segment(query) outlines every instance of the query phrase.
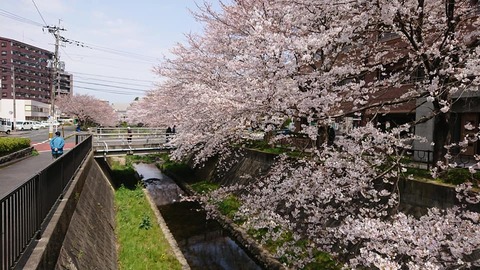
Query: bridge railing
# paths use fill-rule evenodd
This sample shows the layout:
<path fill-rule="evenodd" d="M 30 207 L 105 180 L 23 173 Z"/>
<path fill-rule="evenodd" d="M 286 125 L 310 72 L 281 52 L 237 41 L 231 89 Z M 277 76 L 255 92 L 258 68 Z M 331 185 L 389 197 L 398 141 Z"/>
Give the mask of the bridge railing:
<path fill-rule="evenodd" d="M 125 128 L 99 128 L 93 134 L 93 145 L 95 153 L 95 157 L 101 157 L 130 154 L 141 154 L 158 152 L 170 150 L 175 147 L 169 143 L 173 138 L 175 134 L 166 132 L 165 128 L 145 128 L 131 128 L 130 132 Z"/>
<path fill-rule="evenodd" d="M 133 134 L 134 133 L 154 133 L 165 134 L 166 132 L 166 128 L 162 127 L 132 127 L 130 128 Z M 126 127 L 122 127 L 118 128 L 118 127 L 113 128 L 107 127 L 103 127 L 101 128 L 96 128 L 95 133 L 98 134 L 110 134 L 127 133 L 127 129 Z"/>
<path fill-rule="evenodd" d="M 35 244 L 35 240 L 40 238 L 56 207 L 78 170 L 92 148 L 92 136 L 88 136 L 73 148 L 57 159 L 46 168 L 18 187 L 6 196 L 0 200 L 0 227 L 1 231 L 0 240 L 0 270 L 13 269 L 24 254 L 26 250 L 33 248 Z"/>

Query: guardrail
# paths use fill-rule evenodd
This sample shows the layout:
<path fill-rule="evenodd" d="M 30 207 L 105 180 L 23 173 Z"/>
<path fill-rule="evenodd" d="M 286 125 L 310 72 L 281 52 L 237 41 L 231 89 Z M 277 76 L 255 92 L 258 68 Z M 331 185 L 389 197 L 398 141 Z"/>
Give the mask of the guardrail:
<path fill-rule="evenodd" d="M 165 134 L 167 129 L 166 127 L 132 127 L 130 128 L 133 133 L 154 133 Z M 115 128 L 101 127 L 103 128 L 97 128 L 95 129 L 95 133 L 100 134 L 110 134 L 127 133 L 127 128 L 123 127 Z"/>
<path fill-rule="evenodd" d="M 133 154 L 142 154 L 163 152 L 172 150 L 174 146 L 168 143 L 173 139 L 174 135 L 173 133 L 166 133 L 163 129 L 153 128 L 133 128 L 131 133 L 126 132 L 126 129 L 122 128 L 115 129 L 111 128 L 104 130 L 97 130 L 97 133 L 93 133 L 93 146 L 96 158 L 100 157 L 115 156 Z"/>
<path fill-rule="evenodd" d="M 26 252 L 35 246 L 35 240 L 40 238 L 55 209 L 78 170 L 92 148 L 92 136 L 88 136 L 72 149 L 54 161 L 50 165 L 0 200 L 0 227 L 1 231 L 0 240 L 0 270 L 13 269 L 18 262 Z"/>

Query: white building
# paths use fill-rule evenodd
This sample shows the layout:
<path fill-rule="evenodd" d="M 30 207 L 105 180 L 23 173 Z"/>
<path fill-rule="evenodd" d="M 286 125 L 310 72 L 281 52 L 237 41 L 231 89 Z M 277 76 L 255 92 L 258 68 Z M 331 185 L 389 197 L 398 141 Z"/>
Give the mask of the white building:
<path fill-rule="evenodd" d="M 19 99 L 15 99 L 15 111 L 12 104 L 14 103 L 13 99 L 0 99 L 0 118 L 5 118 L 9 119 L 13 121 L 15 116 L 15 120 L 44 120 L 48 118 L 49 114 L 50 104 L 48 104 L 33 100 Z"/>

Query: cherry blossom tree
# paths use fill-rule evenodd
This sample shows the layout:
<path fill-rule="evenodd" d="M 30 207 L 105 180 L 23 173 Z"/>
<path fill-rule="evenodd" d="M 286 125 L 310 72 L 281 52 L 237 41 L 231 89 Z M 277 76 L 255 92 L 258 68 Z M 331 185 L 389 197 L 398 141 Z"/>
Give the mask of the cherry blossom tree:
<path fill-rule="evenodd" d="M 110 126 L 115 126 L 119 121 L 118 116 L 110 105 L 106 102 L 89 95 L 84 95 L 80 94 L 71 96 L 69 95 L 58 96 L 56 99 L 55 104 L 63 114 L 64 113 L 75 116 L 83 125 L 91 126 L 95 125 Z"/>
<path fill-rule="evenodd" d="M 412 126 L 433 119 L 436 126 L 433 139 L 436 161 L 445 160 L 447 151 L 452 145 L 450 134 L 452 108 L 462 95 L 478 92 L 480 81 L 479 16 L 476 1 L 460 0 L 326 1 L 316 0 L 276 1 L 272 0 L 237 0 L 222 6 L 222 12 L 217 12 L 206 3 L 194 16 L 205 24 L 205 33 L 187 35 L 188 45 L 179 44 L 173 49 L 174 58 L 166 59 L 156 71 L 168 79 L 131 108 L 139 122 L 151 124 L 178 123 L 179 131 L 174 142 L 178 147 L 173 156 L 178 159 L 194 154 L 198 164 L 213 156 L 231 154 L 232 145 L 239 145 L 247 140 L 246 129 L 259 129 L 266 132 L 279 128 L 286 119 L 304 120 L 300 131 L 315 141 L 322 135 L 320 127 L 352 114 L 370 112 L 374 117 L 402 105 L 414 102 L 430 107 L 430 112 L 417 121 L 383 131 L 372 123 L 353 129 L 348 135 L 337 140 L 334 146 L 323 144 L 310 150 L 309 155 L 303 158 L 281 158 L 265 178 L 254 181 L 241 198 L 243 204 L 237 217 L 248 221 L 241 225 L 248 229 L 267 229 L 264 241 L 278 238 L 285 234 L 293 234 L 292 240 L 283 242 L 274 255 L 285 258 L 295 267 L 301 268 L 312 262 L 316 250 L 327 251 L 351 268 L 404 269 L 442 269 L 479 267 L 478 250 L 480 243 L 478 214 L 462 208 L 444 210 L 432 209 L 419 218 L 400 212 L 398 206 L 400 202 L 397 186 L 399 179 L 409 177 L 402 161 L 403 149 L 410 149 L 412 140 L 427 140 L 409 132 Z M 208 200 L 219 200 L 233 189 L 227 188 L 213 193 Z M 306 253 L 298 254 L 298 241 L 307 239 Z"/>

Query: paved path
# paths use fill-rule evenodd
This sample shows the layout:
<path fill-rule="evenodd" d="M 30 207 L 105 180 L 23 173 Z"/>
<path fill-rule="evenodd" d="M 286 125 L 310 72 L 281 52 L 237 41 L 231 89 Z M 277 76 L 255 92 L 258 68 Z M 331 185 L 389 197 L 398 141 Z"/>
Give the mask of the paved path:
<path fill-rule="evenodd" d="M 32 143 L 32 146 L 39 152 L 39 156 L 31 156 L 6 166 L 0 168 L 0 199 L 2 198 L 34 176 L 38 173 L 46 168 L 54 161 L 51 155 L 49 141 L 47 140 L 43 142 Z M 75 146 L 76 143 L 67 141 L 64 149 L 67 151 Z"/>
<path fill-rule="evenodd" d="M 34 156 L 28 157 L 17 162 L 4 167 L 0 168 L 0 198 L 2 198 L 19 186 L 26 182 L 29 179 L 47 167 L 53 162 L 51 154 L 47 152 L 41 152 L 38 156 Z"/>

